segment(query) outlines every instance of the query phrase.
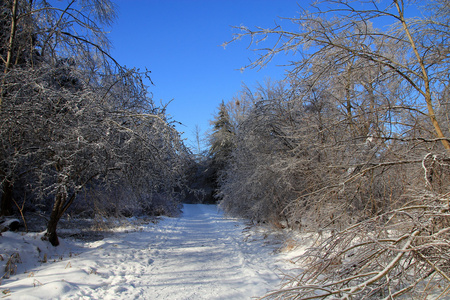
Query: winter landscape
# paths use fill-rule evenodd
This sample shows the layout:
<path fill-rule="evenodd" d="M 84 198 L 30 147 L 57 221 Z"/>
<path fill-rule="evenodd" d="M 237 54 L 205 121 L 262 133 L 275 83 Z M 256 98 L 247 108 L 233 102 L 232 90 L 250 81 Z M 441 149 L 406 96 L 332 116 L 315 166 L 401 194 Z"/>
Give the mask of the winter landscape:
<path fill-rule="evenodd" d="M 229 0 L 166 0 L 0 0 L 0 297 L 10 299 L 354 299 L 450 299 L 450 0 L 319 0 L 315 1 Z M 195 121 L 210 126 L 201 128 Z"/>
<path fill-rule="evenodd" d="M 268 230 L 259 233 L 253 228 L 246 228 L 242 220 L 224 217 L 215 205 L 185 204 L 181 218 L 162 218 L 156 223 L 122 226 L 117 228 L 101 240 L 89 242 L 67 238 L 61 241 L 60 246 L 54 247 L 41 239 L 45 233 L 32 233 L 24 234 L 7 232 L 3 234 L 0 254 L 2 258 L 0 267 L 4 269 L 10 260 L 15 274 L 2 279 L 2 295 L 11 299 L 249 299 L 263 295 L 277 286 L 283 273 L 290 264 L 288 252 L 283 252 L 283 233 L 274 234 Z"/>

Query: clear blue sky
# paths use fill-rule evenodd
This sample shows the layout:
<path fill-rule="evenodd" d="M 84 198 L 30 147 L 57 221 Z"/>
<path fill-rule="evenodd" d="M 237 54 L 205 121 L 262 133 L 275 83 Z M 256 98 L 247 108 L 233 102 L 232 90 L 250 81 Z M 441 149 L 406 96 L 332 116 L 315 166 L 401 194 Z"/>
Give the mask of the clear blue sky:
<path fill-rule="evenodd" d="M 154 85 L 149 88 L 156 102 L 161 101 L 165 103 L 173 99 L 167 111 L 175 120 L 185 124 L 176 128 L 185 133 L 183 137 L 187 139 L 186 145 L 192 144 L 195 125 L 199 125 L 203 132 L 209 129 L 209 123 L 222 100 L 229 101 L 241 88 L 242 81 L 250 86 L 269 77 L 273 79 L 282 79 L 284 72 L 283 68 L 275 66 L 284 62 L 285 58 L 280 57 L 270 65 L 258 71 L 249 69 L 242 72 L 237 70 L 256 57 L 252 51 L 248 50 L 249 40 L 243 40 L 223 48 L 219 46 L 232 38 L 233 25 L 272 27 L 275 20 L 280 23 L 278 16 L 287 17 L 294 17 L 299 9 L 296 0 L 115 0 L 118 12 L 118 19 L 112 27 L 109 37 L 113 45 L 112 54 L 120 64 L 145 70 L 146 66 L 151 72 Z"/>

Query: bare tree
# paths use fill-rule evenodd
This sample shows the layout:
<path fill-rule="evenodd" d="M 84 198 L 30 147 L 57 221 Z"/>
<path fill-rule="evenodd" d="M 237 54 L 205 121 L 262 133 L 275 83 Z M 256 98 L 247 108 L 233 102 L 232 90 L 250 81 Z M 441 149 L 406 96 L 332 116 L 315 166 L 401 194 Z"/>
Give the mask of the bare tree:
<path fill-rule="evenodd" d="M 220 205 L 229 213 L 249 218 L 257 222 L 271 222 L 277 225 L 281 220 L 285 221 L 283 210 L 287 203 L 295 197 L 292 184 L 296 185 L 294 177 L 281 166 L 284 155 L 291 156 L 286 153 L 292 150 L 289 139 L 284 136 L 283 127 L 286 123 L 286 106 L 284 85 L 278 84 L 256 87 L 260 94 L 271 98 L 257 101 L 253 107 L 247 109 L 244 115 L 235 114 L 240 117 L 234 119 L 239 122 L 235 125 L 234 146 L 225 169 L 219 181 L 220 185 L 219 193 Z M 248 88 L 244 86 L 244 91 L 249 92 Z M 249 94 L 254 95 L 251 91 Z"/>
<path fill-rule="evenodd" d="M 436 45 L 440 38 L 448 35 L 445 24 L 425 19 L 421 21 L 414 19 L 410 20 L 405 17 L 406 8 L 404 1 L 387 1 L 379 4 L 375 1 L 357 1 L 360 5 L 353 1 L 317 1 L 311 6 L 311 10 L 302 9 L 299 17 L 290 19 L 293 24 L 297 25 L 298 31 L 284 30 L 280 25 L 269 29 L 257 28 L 253 30 L 244 26 L 236 27 L 242 31 L 232 41 L 238 40 L 247 36 L 251 37 L 252 43 L 256 45 L 266 40 L 275 40 L 273 46 L 256 49 L 261 52 L 260 58 L 251 64 L 250 67 L 261 66 L 269 62 L 274 55 L 283 52 L 291 52 L 298 53 L 304 59 L 293 62 L 293 73 L 309 67 L 311 59 L 318 57 L 335 53 L 335 62 L 340 64 L 343 57 L 347 61 L 358 59 L 382 67 L 386 77 L 391 76 L 398 77 L 415 92 L 410 95 L 411 99 L 420 97 L 424 100 L 415 108 L 427 116 L 434 129 L 435 137 L 441 142 L 445 149 L 450 149 L 450 145 L 446 136 L 449 133 L 442 130 L 442 121 L 437 120 L 435 109 L 436 101 L 433 95 L 440 95 L 445 88 L 441 83 L 441 75 L 448 67 L 448 57 L 442 49 L 444 45 Z M 388 30 L 383 31 L 371 25 L 379 20 L 392 20 L 392 27 Z M 438 30 L 433 31 L 434 38 L 429 34 L 434 26 L 440 26 Z M 435 8 L 443 3 L 433 2 L 429 5 Z M 426 110 L 421 109 L 425 104 Z"/>
<path fill-rule="evenodd" d="M 422 18 L 405 18 L 409 5 L 422 5 L 413 1 L 336 1 L 315 1 L 308 9 L 302 9 L 298 18 L 288 19 L 295 26 L 288 30 L 279 26 L 270 29 L 237 27 L 243 31 L 232 40 L 248 37 L 262 56 L 248 67 L 264 66 L 278 53 L 290 52 L 296 55 L 289 69 L 289 89 L 277 100 L 258 101 L 239 124 L 237 143 L 221 185 L 222 204 L 228 211 L 259 221 L 286 220 L 288 225 L 325 232 L 322 243 L 311 248 L 299 261 L 299 268 L 306 269 L 286 276 L 285 285 L 278 291 L 268 294 L 267 298 L 288 299 L 372 299 L 404 297 L 422 297 L 434 293 L 440 298 L 448 293 L 447 250 L 448 154 L 449 149 L 448 106 L 448 82 L 444 73 L 448 71 L 448 5 L 446 1 L 428 1 Z M 377 21 L 390 24 L 385 29 L 374 27 Z"/>
<path fill-rule="evenodd" d="M 186 151 L 177 132 L 165 115 L 165 107 L 157 107 L 149 96 L 144 81 L 146 74 L 121 67 L 107 52 L 107 41 L 100 25 L 107 25 L 114 17 L 112 2 L 104 0 L 69 1 L 64 9 L 50 6 L 47 1 L 26 2 L 14 1 L 13 5 L 18 5 L 20 14 L 16 15 L 16 28 L 28 26 L 36 43 L 26 44 L 32 48 L 31 57 L 25 57 L 23 64 L 5 63 L 2 79 L 1 127 L 1 144 L 2 182 L 6 188 L 13 189 L 14 182 L 23 174 L 27 174 L 27 189 L 34 195 L 34 201 L 52 205 L 48 212 L 47 236 L 54 247 L 59 244 L 56 230 L 58 222 L 75 201 L 85 200 L 80 192 L 88 189 L 109 193 L 122 184 L 130 185 L 140 209 L 155 212 L 175 211 L 178 205 L 176 194 L 183 180 L 184 155 Z M 17 40 L 16 47 L 9 47 L 5 53 L 11 52 L 11 57 L 21 57 L 20 47 Z M 33 21 L 30 25 L 21 22 L 29 15 Z M 110 207 L 117 206 L 110 202 Z M 6 199 L 4 193 L 2 203 Z"/>

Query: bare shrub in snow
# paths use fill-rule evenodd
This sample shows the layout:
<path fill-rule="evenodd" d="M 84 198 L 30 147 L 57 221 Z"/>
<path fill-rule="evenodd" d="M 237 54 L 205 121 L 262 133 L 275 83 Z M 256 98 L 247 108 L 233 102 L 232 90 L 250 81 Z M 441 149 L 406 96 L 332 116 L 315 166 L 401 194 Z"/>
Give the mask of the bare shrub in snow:
<path fill-rule="evenodd" d="M 316 247 L 310 248 L 297 262 L 302 269 L 300 273 L 286 276 L 283 287 L 279 290 L 269 294 L 264 298 L 273 299 L 334 299 L 338 297 L 344 299 L 391 299 L 402 296 L 412 299 L 421 299 L 428 296 L 444 296 L 450 291 L 450 258 L 449 227 L 450 223 L 449 206 L 450 201 L 449 194 L 442 194 L 421 190 L 416 190 L 409 193 L 402 207 L 363 221 L 333 234 Z"/>
<path fill-rule="evenodd" d="M 12 253 L 6 262 L 6 263 L 4 271 L 6 273 L 0 278 L 6 278 L 6 279 L 10 278 L 10 276 L 15 274 L 17 269 L 17 264 L 22 262 L 19 254 L 18 252 L 14 252 L 13 255 Z"/>

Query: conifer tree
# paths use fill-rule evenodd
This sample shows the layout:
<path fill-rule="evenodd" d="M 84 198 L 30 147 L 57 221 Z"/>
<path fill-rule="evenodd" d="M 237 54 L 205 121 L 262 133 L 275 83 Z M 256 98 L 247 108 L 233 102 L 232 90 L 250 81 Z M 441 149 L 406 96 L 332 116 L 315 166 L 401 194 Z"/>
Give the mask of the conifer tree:
<path fill-rule="evenodd" d="M 213 127 L 213 131 L 209 138 L 210 146 L 209 154 L 210 158 L 210 170 L 213 175 L 210 177 L 210 182 L 215 192 L 218 187 L 218 179 L 221 173 L 225 168 L 233 149 L 233 127 L 231 123 L 229 114 L 223 100 L 219 106 L 219 110 L 217 115 L 211 123 Z"/>
<path fill-rule="evenodd" d="M 213 132 L 210 137 L 210 155 L 212 158 L 214 163 L 219 169 L 223 169 L 225 165 L 227 160 L 231 154 L 233 147 L 233 134 L 232 125 L 230 121 L 230 117 L 227 110 L 223 100 L 220 105 L 218 114 L 212 122 L 213 128 Z"/>

